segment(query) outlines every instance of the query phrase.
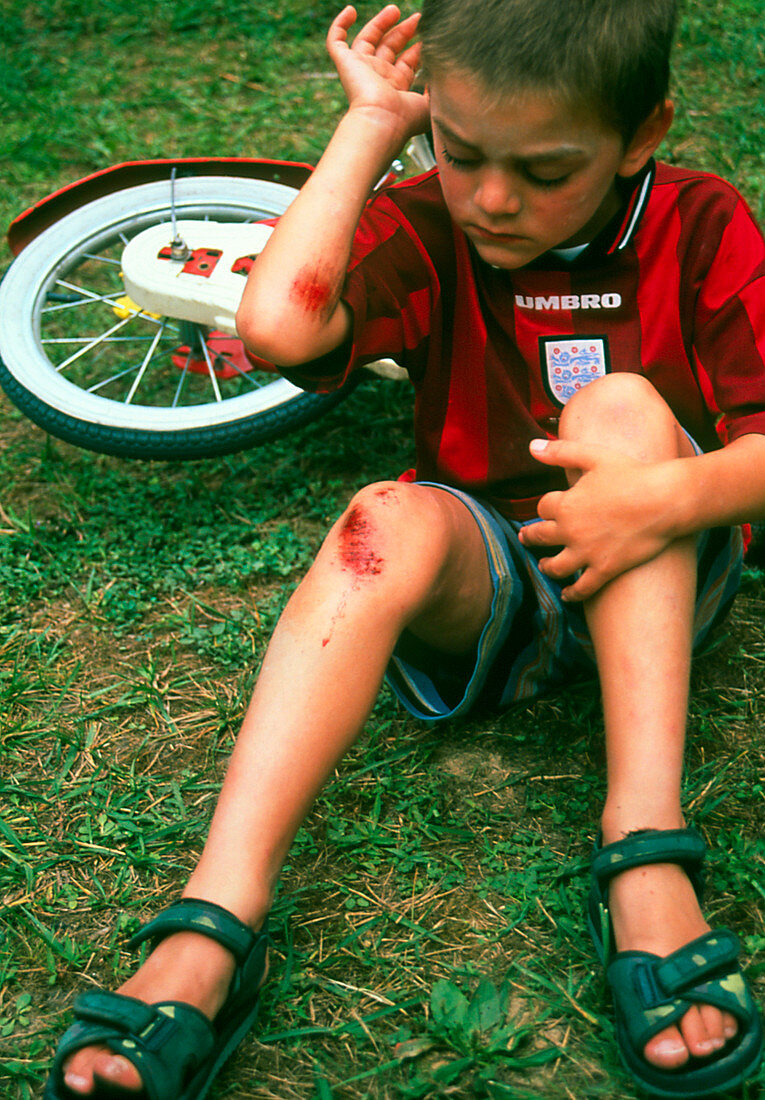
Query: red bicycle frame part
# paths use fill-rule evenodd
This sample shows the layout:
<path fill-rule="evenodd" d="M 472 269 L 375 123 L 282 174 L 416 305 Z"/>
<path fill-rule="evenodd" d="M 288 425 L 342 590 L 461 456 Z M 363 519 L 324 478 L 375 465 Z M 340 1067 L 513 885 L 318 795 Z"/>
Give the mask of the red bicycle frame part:
<path fill-rule="evenodd" d="M 156 159 L 122 163 L 96 172 L 52 193 L 20 215 L 11 223 L 6 236 L 13 255 L 18 255 L 28 243 L 48 227 L 72 211 L 105 195 L 131 187 L 164 179 L 170 180 L 171 172 L 175 168 L 179 177 L 186 175 L 204 176 L 225 175 L 236 177 L 269 180 L 299 189 L 311 173 L 311 166 L 302 163 L 255 158 L 178 158 L 174 159 Z"/>

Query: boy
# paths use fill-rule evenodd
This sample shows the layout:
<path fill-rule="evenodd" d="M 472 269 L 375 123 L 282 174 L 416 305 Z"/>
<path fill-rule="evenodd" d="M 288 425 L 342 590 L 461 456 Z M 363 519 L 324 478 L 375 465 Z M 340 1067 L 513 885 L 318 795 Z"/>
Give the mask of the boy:
<path fill-rule="evenodd" d="M 199 1097 L 253 1019 L 266 962 L 263 925 L 290 842 L 321 785 L 363 726 L 385 672 L 409 709 L 428 718 L 467 713 L 473 704 L 504 706 L 597 664 L 604 704 L 608 789 L 594 861 L 589 923 L 601 958 L 617 952 L 609 965 L 622 1057 L 641 1084 L 658 1095 L 702 1096 L 733 1086 L 755 1072 L 763 1044 L 758 1014 L 737 967 L 735 939 L 723 929 L 711 935 L 697 899 L 704 843 L 682 818 L 680 788 L 690 655 L 733 598 L 740 561 L 739 523 L 765 514 L 765 325 L 754 282 L 765 264 L 762 241 L 738 195 L 712 177 L 655 166 L 652 157 L 673 119 L 666 93 L 675 5 L 668 0 L 581 0 L 551 5 L 549 0 L 424 0 L 421 28 L 426 96 L 410 90 L 421 51 L 412 41 L 419 19 L 388 5 L 348 44 L 355 11 L 347 7 L 333 22 L 327 42 L 350 104 L 313 176 L 281 220 L 250 275 L 237 321 L 247 346 L 308 386 L 333 387 L 357 364 L 391 353 L 407 367 L 416 389 L 417 483 L 388 482 L 363 489 L 335 525 L 275 631 L 230 765 L 204 852 L 181 901 L 139 933 L 160 942 L 119 996 L 97 992 L 79 999 L 78 1022 L 61 1043 L 47 1096 L 98 1095 L 103 1080 L 128 1092 L 143 1081 L 152 1100 Z M 438 170 L 367 201 L 372 188 L 405 142 L 432 124 Z"/>

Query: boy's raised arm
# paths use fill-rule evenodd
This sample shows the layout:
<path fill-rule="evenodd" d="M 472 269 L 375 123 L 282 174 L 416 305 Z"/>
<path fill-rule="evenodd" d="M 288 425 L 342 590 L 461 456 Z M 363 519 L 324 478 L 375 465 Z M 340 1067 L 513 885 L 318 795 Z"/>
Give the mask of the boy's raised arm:
<path fill-rule="evenodd" d="M 417 13 L 401 21 L 398 7 L 389 4 L 358 33 L 351 47 L 346 35 L 356 18 L 355 8 L 348 6 L 334 19 L 327 36 L 327 47 L 350 103 L 317 167 L 278 224 L 250 273 L 237 317 L 238 332 L 250 351 L 283 367 L 295 366 L 333 351 L 349 336 L 350 316 L 340 299 L 357 223 L 372 189 L 408 139 L 428 126 L 427 98 L 410 90 L 419 59 L 419 43 L 412 43 L 419 17 Z"/>

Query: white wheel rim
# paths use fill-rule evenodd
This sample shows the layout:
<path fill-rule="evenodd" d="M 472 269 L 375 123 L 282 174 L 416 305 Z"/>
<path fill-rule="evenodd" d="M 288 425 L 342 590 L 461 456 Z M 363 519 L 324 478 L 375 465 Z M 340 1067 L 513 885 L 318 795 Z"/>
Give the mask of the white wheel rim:
<path fill-rule="evenodd" d="M 237 422 L 282 404 L 301 394 L 300 390 L 278 377 L 252 392 L 198 404 L 158 407 L 112 400 L 70 382 L 45 353 L 43 316 L 50 290 L 76 257 L 99 248 L 120 229 L 129 231 L 134 207 L 136 223 L 146 224 L 168 207 L 169 181 L 133 188 L 104 197 L 70 214 L 31 242 L 15 261 L 0 286 L 0 358 L 18 383 L 53 409 L 75 419 L 120 430 L 183 431 Z M 294 189 L 268 181 L 218 177 L 207 177 L 176 181 L 176 205 L 180 217 L 189 211 L 214 205 L 217 211 L 230 210 L 232 217 L 257 209 L 263 218 L 283 212 L 296 193 Z M 140 359 L 133 369 L 140 370 Z"/>

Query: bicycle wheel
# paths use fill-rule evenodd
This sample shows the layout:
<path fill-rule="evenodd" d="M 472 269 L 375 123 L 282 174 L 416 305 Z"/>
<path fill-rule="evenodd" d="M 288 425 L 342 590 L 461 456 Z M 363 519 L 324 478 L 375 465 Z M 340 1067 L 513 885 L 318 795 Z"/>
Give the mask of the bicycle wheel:
<path fill-rule="evenodd" d="M 171 241 L 171 188 L 169 180 L 124 189 L 82 206 L 45 230 L 20 253 L 0 284 L 0 383 L 12 401 L 39 426 L 57 437 L 94 451 L 138 458 L 193 458 L 235 451 L 281 435 L 320 416 L 346 394 L 318 395 L 305 393 L 274 373 L 257 370 L 244 358 L 240 344 L 221 333 L 210 333 L 188 322 L 144 312 L 126 297 L 121 268 L 121 253 L 133 236 L 152 226 L 166 222 Z M 210 176 L 180 178 L 175 182 L 174 207 L 175 217 L 224 222 L 253 222 L 282 214 L 296 193 L 293 188 L 269 181 Z"/>

